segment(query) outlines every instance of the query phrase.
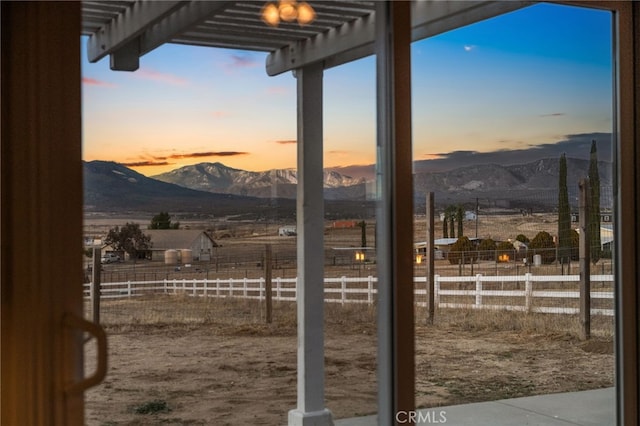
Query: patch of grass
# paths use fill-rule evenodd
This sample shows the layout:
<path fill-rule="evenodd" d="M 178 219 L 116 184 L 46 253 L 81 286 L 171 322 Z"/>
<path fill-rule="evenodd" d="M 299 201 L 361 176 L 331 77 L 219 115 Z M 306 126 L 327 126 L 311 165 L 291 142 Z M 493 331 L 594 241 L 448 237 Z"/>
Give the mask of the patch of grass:
<path fill-rule="evenodd" d="M 160 400 L 152 400 L 154 401 L 147 402 L 134 407 L 133 409 L 134 413 L 144 415 L 170 412 L 171 410 L 166 401 Z"/>
<path fill-rule="evenodd" d="M 482 309 L 438 309 L 435 315 L 435 326 L 471 332 L 517 332 L 523 335 L 542 335 L 556 339 L 577 339 L 580 334 L 580 323 L 577 315 L 571 315 L 536 313 L 527 313 L 514 311 Z M 613 319 L 609 317 L 593 316 L 591 326 L 592 337 L 602 339 L 609 340 L 613 339 Z M 425 318 L 426 316 L 423 309 L 417 308 L 417 318 Z"/>

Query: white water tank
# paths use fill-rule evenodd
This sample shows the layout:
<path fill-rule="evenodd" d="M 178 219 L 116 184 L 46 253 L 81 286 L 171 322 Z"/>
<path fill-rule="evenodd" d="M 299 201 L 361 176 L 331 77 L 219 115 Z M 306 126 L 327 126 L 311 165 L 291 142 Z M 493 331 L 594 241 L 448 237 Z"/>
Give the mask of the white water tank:
<path fill-rule="evenodd" d="M 533 260 L 534 266 L 541 266 L 542 262 L 541 255 L 537 254 L 533 256 Z"/>
<path fill-rule="evenodd" d="M 178 261 L 178 254 L 177 250 L 169 249 L 170 250 L 166 250 L 164 254 L 165 264 L 176 264 Z"/>
<path fill-rule="evenodd" d="M 180 250 L 181 258 L 181 263 L 184 264 L 189 264 L 193 262 L 193 254 L 191 249 L 182 249 Z"/>

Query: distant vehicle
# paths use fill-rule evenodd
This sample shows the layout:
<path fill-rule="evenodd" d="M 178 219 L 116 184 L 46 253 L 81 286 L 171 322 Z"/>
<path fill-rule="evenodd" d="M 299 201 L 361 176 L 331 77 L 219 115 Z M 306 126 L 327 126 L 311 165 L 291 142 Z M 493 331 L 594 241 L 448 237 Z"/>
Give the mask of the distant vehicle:
<path fill-rule="evenodd" d="M 105 253 L 101 258 L 101 262 L 102 264 L 106 264 L 120 262 L 120 256 L 114 253 Z"/>

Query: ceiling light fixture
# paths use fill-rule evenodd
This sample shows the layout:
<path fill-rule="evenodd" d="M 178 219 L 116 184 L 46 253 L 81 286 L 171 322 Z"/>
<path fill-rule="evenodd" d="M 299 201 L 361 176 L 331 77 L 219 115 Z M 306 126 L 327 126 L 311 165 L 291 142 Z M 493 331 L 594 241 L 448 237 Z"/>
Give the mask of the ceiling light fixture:
<path fill-rule="evenodd" d="M 300 26 L 311 23 L 315 18 L 316 14 L 313 8 L 306 2 L 298 2 L 294 0 L 281 0 L 276 3 L 274 2 L 269 2 L 263 7 L 261 14 L 262 20 L 270 26 L 278 26 L 281 20 L 287 22 L 292 22 L 296 20 Z"/>

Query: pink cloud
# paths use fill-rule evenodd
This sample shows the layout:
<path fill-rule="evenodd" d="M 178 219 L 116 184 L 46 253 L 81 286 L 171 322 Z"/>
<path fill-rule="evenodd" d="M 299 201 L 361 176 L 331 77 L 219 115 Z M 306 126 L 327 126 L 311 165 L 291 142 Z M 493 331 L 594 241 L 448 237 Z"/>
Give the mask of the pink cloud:
<path fill-rule="evenodd" d="M 179 154 L 173 154 L 168 157 L 174 159 L 192 158 L 211 157 L 223 157 L 243 155 L 247 155 L 247 152 L 229 151 L 216 151 L 212 152 L 198 152 Z"/>
<path fill-rule="evenodd" d="M 213 111 L 211 115 L 215 118 L 221 118 L 229 116 L 229 113 L 225 111 Z"/>
<path fill-rule="evenodd" d="M 159 166 L 164 166 L 172 164 L 165 161 L 138 161 L 134 162 L 130 162 L 120 163 L 123 165 L 127 167 L 138 167 Z"/>
<path fill-rule="evenodd" d="M 150 69 L 140 69 L 132 74 L 133 76 L 162 83 L 166 83 L 172 85 L 184 86 L 188 84 L 187 80 L 181 77 L 171 74 L 167 73 L 163 73 Z"/>
<path fill-rule="evenodd" d="M 82 83 L 88 85 L 92 86 L 107 87 L 116 87 L 116 85 L 115 84 L 104 81 L 89 77 L 82 77 Z"/>

